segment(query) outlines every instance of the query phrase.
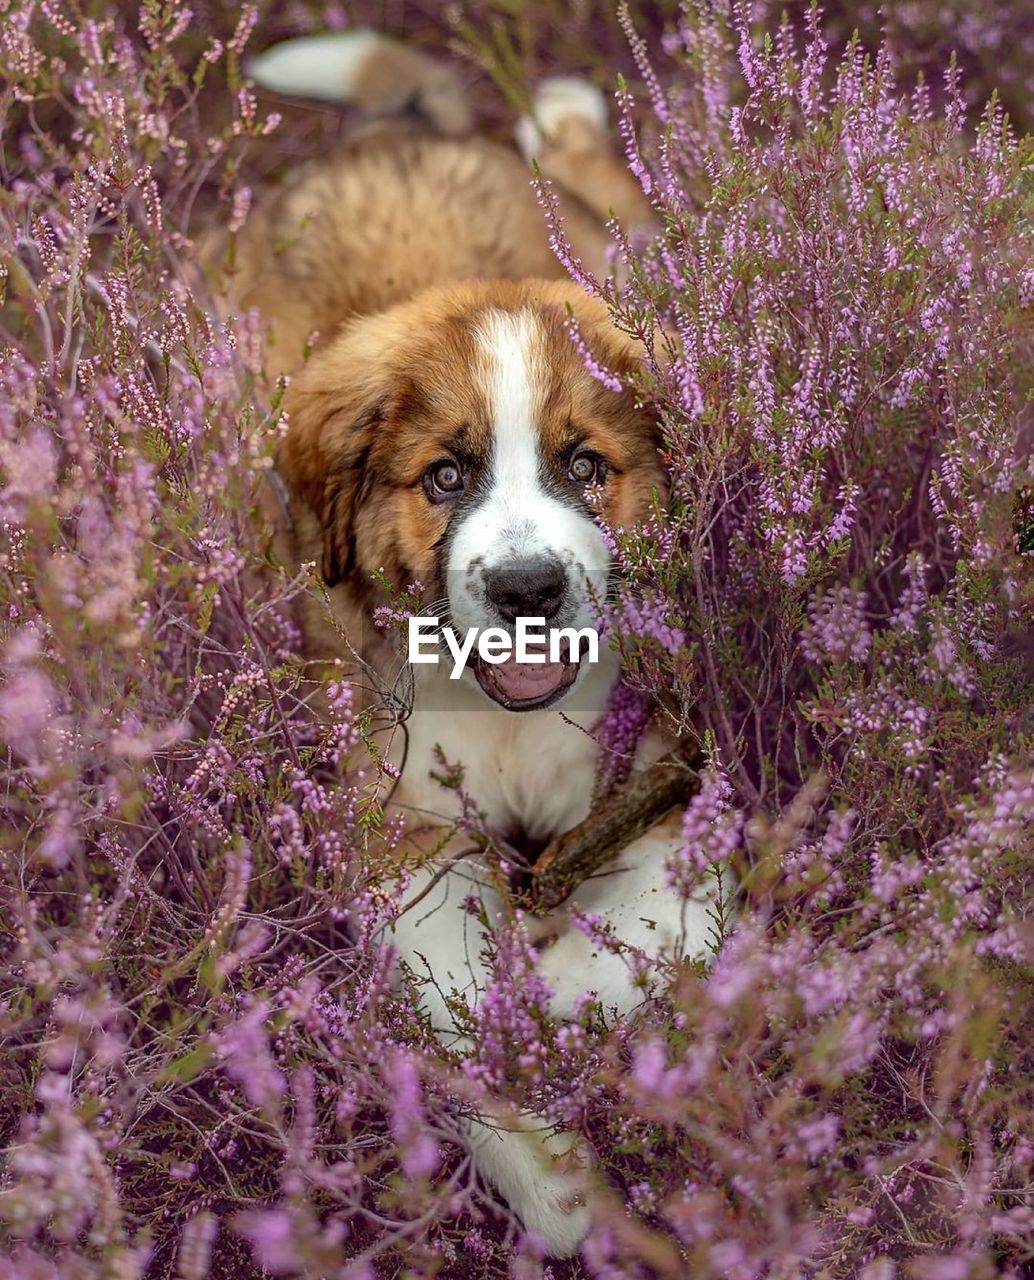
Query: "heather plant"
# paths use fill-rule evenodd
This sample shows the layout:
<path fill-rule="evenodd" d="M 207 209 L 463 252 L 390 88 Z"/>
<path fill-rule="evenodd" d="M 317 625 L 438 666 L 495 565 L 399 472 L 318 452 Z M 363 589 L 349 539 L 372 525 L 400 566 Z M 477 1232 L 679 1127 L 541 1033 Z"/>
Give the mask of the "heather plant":
<path fill-rule="evenodd" d="M 624 11 L 635 30 L 677 53 L 684 45 L 681 0 L 631 0 L 626 4 L 595 4 L 582 0 L 560 6 L 555 0 L 462 0 L 443 6 L 418 0 L 400 0 L 394 5 L 353 0 L 341 6 L 296 16 L 305 24 L 365 22 L 400 30 L 434 45 L 448 37 L 452 50 L 489 73 L 512 104 L 526 110 L 530 80 L 556 68 L 590 73 L 609 88 L 618 71 L 635 80 L 638 72 L 625 32 Z M 962 0 L 918 0 L 881 6 L 864 0 L 837 0 L 822 6 L 826 35 L 839 49 L 857 32 L 864 47 L 873 54 L 884 44 L 894 58 L 898 88 L 906 88 L 922 75 L 939 105 L 947 101 L 942 91 L 942 73 L 954 56 L 965 77 L 961 89 L 969 106 L 978 111 L 994 91 L 1021 130 L 1031 125 L 1030 103 L 1034 94 L 1034 32 L 1024 0 L 1000 0 L 975 6 Z M 806 31 L 810 0 L 753 0 L 742 9 L 755 34 L 778 25 L 785 13 L 798 34 Z M 744 88 L 734 73 L 725 77 L 729 89 L 736 95 Z"/>
<path fill-rule="evenodd" d="M 874 51 L 883 39 L 898 63 L 901 84 L 922 73 L 940 102 L 945 100 L 941 92 L 943 70 L 954 55 L 966 77 L 962 89 L 969 105 L 978 111 L 995 90 L 1012 119 L 1023 129 L 1031 126 L 1030 104 L 1034 85 L 1034 35 L 1025 6 L 1008 0 L 977 6 L 954 0 L 947 3 L 913 0 L 907 4 L 883 5 L 845 3 L 825 6 L 829 38 L 844 44 L 857 29 L 862 42 Z M 785 8 L 802 28 L 810 5 L 801 0 L 787 5 L 766 5 L 769 17 L 777 21 Z"/>
<path fill-rule="evenodd" d="M 655 210 L 656 227 L 630 243 L 615 232 L 615 280 L 594 281 L 571 256 L 543 185 L 558 252 L 647 352 L 639 389 L 661 415 L 671 500 L 645 529 L 613 537 L 624 583 L 609 623 L 627 673 L 598 735 L 607 747 L 601 789 L 622 777 L 652 704 L 705 759 L 667 878 L 676 895 L 716 877 L 715 962 L 649 977 L 642 956 L 626 957 L 654 997 L 636 1022 L 617 1026 L 587 997 L 578 1020 L 553 1024 L 519 916 L 491 940 L 494 979 L 467 1025 L 477 1048 L 463 1061 L 433 1042 L 389 943 L 402 875 L 383 803 L 392 783 L 350 684 L 306 667 L 291 606 L 318 586 L 306 568 L 278 564 L 270 540 L 282 387 L 265 380 L 256 318 L 224 315 L 197 265 L 206 228 L 242 226 L 254 181 L 310 136 L 262 110 L 239 68 L 259 11 L 219 14 L 151 0 L 102 17 L 16 2 L 4 11 L 0 225 L 0 724 L 3 728 L 0 1277 L 489 1276 L 1019 1276 L 1034 1258 L 1031 937 L 1030 562 L 1015 535 L 1017 496 L 1030 481 L 1022 403 L 1030 372 L 1029 148 L 1004 125 L 996 103 L 974 119 L 950 66 L 938 96 L 902 92 L 891 52 L 829 51 L 818 18 L 762 31 L 735 8 L 685 5 L 663 43 L 642 41 L 644 14 L 605 17 L 629 76 L 618 97 L 629 160 Z M 587 1135 L 597 1154 L 596 1223 L 579 1262 L 553 1266 L 474 1182 L 459 1120 L 490 1089 Z M 494 8 L 464 10 L 475 35 L 492 39 Z M 463 821 L 473 843 L 493 843 L 471 805 Z M 351 17 L 307 10 L 292 29 Z M 605 946 L 615 945 L 588 915 L 578 925 Z"/>

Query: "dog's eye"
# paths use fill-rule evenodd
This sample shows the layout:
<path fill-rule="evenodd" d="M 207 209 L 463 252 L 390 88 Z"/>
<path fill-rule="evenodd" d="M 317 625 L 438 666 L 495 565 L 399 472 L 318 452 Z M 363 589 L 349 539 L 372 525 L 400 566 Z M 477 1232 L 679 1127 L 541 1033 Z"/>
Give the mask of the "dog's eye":
<path fill-rule="evenodd" d="M 426 493 L 432 502 L 442 502 L 458 494 L 464 488 L 464 478 L 459 465 L 451 459 L 443 459 L 431 465 L 425 474 L 424 480 Z"/>
<path fill-rule="evenodd" d="M 602 458 L 590 451 L 583 450 L 574 454 L 569 463 L 568 474 L 571 480 L 580 485 L 587 485 L 595 481 L 602 481 L 606 474 L 606 464 Z"/>

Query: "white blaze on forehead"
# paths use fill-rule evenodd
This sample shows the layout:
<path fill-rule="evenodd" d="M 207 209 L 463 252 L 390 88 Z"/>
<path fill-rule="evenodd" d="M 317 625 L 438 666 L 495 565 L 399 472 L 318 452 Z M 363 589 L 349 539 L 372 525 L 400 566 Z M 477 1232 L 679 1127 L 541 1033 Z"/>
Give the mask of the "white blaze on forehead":
<path fill-rule="evenodd" d="M 488 379 L 487 394 L 493 435 L 491 481 L 492 500 L 505 506 L 513 519 L 528 518 L 532 513 L 525 504 L 542 494 L 537 418 L 541 407 L 541 383 L 540 368 L 541 332 L 534 316 L 527 312 L 512 313 L 492 311 L 484 318 L 477 332 L 478 342 L 486 358 Z"/>
<path fill-rule="evenodd" d="M 476 375 L 487 405 L 492 442 L 487 479 L 468 511 L 459 518 L 450 543 L 447 564 L 449 603 L 454 622 L 461 627 L 484 627 L 499 624 L 499 613 L 486 597 L 485 573 L 498 567 L 546 557 L 563 565 L 572 593 L 564 606 L 563 625 L 585 626 L 592 618 L 585 592 L 587 578 L 603 591 L 611 557 L 606 543 L 589 514 L 552 487 L 542 449 L 542 418 L 548 396 L 549 363 L 546 357 L 546 334 L 541 320 L 530 308 L 520 312 L 488 311 L 480 320 L 475 333 L 480 355 Z"/>

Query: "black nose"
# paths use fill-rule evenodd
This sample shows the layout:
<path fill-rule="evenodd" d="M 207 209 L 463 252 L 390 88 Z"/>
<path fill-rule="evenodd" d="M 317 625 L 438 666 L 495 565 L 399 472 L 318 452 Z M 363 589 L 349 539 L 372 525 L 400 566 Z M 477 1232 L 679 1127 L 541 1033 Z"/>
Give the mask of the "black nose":
<path fill-rule="evenodd" d="M 567 578 L 563 567 L 558 561 L 542 559 L 489 570 L 485 573 L 485 587 L 487 596 L 507 621 L 514 622 L 518 617 L 551 619 L 558 613 L 567 585 Z"/>

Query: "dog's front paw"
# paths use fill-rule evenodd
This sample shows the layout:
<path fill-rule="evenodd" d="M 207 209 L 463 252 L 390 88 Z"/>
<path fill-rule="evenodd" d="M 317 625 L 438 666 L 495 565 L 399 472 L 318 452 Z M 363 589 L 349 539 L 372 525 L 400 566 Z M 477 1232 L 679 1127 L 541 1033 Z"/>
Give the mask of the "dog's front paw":
<path fill-rule="evenodd" d="M 474 1122 L 470 1130 L 478 1168 L 503 1197 L 526 1231 L 540 1237 L 550 1257 L 569 1258 L 577 1252 L 589 1229 L 591 1218 L 585 1202 L 590 1155 L 588 1147 L 576 1134 L 551 1132 L 539 1116 L 524 1115 L 497 1125 Z"/>
<path fill-rule="evenodd" d="M 575 77 L 558 76 L 545 79 L 539 85 L 533 97 L 532 114 L 520 117 L 514 129 L 518 147 L 527 161 L 541 160 L 545 147 L 556 146 L 577 149 L 598 147 L 600 136 L 606 131 L 607 117 L 606 100 L 600 90 L 586 80 Z"/>
<path fill-rule="evenodd" d="M 541 1237 L 548 1255 L 555 1258 L 569 1258 L 577 1252 L 590 1227 L 591 1217 L 585 1202 L 589 1155 L 587 1147 L 577 1136 L 567 1133 L 554 1133 L 544 1137 L 536 1134 L 523 1135 L 534 1145 L 533 1157 L 539 1168 L 538 1175 L 530 1179 L 523 1195 L 515 1195 L 510 1203 L 527 1231 Z"/>

